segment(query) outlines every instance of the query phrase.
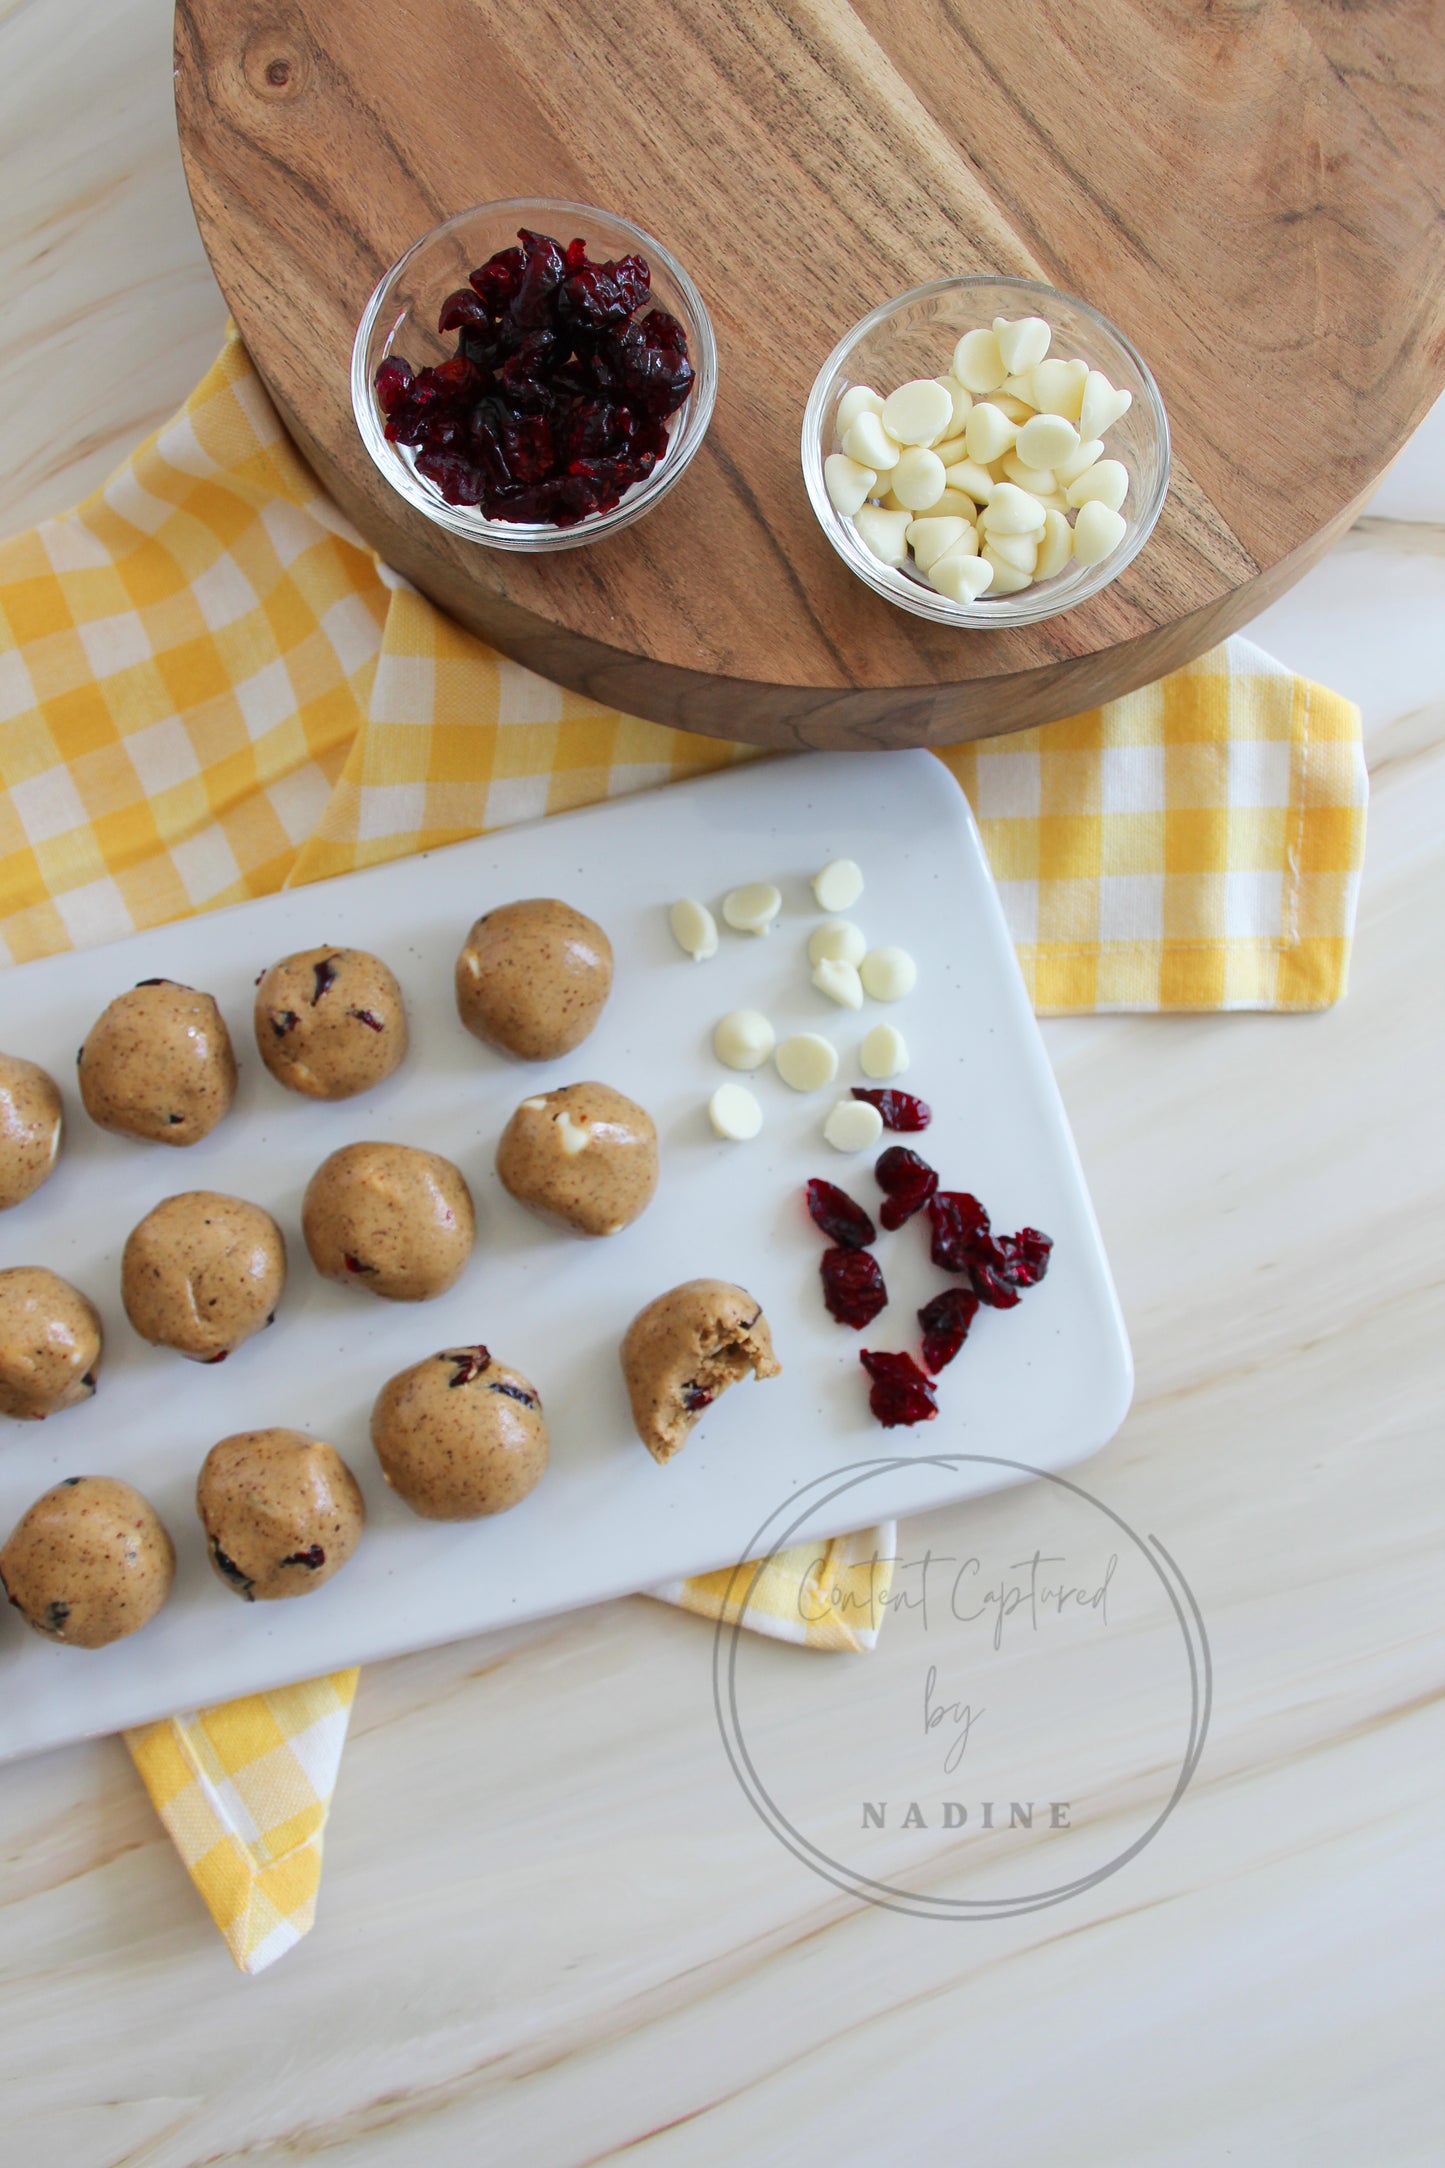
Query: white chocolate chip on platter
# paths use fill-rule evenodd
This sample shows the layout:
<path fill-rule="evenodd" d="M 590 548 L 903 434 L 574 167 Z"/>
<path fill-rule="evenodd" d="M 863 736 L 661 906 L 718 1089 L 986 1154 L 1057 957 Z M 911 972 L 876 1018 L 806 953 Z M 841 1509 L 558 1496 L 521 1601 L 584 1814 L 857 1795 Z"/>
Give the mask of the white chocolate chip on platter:
<path fill-rule="evenodd" d="M 906 1072 L 909 1066 L 909 1055 L 903 1035 L 893 1024 L 874 1025 L 865 1036 L 859 1052 L 860 1067 L 866 1076 L 875 1081 L 884 1081 Z"/>
<path fill-rule="evenodd" d="M 870 1149 L 878 1143 L 884 1127 L 879 1110 L 866 1102 L 849 1098 L 837 1102 L 826 1118 L 823 1131 L 825 1141 L 842 1153 L 855 1153 Z"/>
<path fill-rule="evenodd" d="M 902 999 L 912 992 L 917 980 L 917 967 L 911 955 L 900 947 L 890 946 L 869 951 L 859 970 L 865 991 L 872 999 L 889 1002 Z"/>
<path fill-rule="evenodd" d="M 855 1010 L 860 1009 L 863 1003 L 864 991 L 858 967 L 853 963 L 840 959 L 824 959 L 816 964 L 812 972 L 812 983 L 815 989 L 840 1006 Z"/>
<path fill-rule="evenodd" d="M 730 1068 L 741 1071 L 750 1071 L 761 1067 L 773 1052 L 775 1041 L 774 1029 L 768 1018 L 756 1009 L 737 1009 L 725 1015 L 714 1028 L 713 1043 L 717 1058 Z"/>
<path fill-rule="evenodd" d="M 863 893 L 864 879 L 861 869 L 853 859 L 839 859 L 828 862 L 813 878 L 811 886 L 819 909 L 832 913 L 842 912 L 851 908 Z"/>
<path fill-rule="evenodd" d="M 813 1092 L 832 1082 L 837 1073 L 838 1059 L 836 1049 L 830 1041 L 818 1034 L 805 1033 L 792 1035 L 777 1046 L 774 1058 L 779 1077 L 792 1089 L 801 1093 Z"/>
<path fill-rule="evenodd" d="M 834 919 L 815 929 L 809 940 L 807 953 L 810 965 L 815 966 L 826 961 L 846 962 L 857 968 L 867 951 L 866 939 L 859 927 L 845 920 Z"/>
<path fill-rule="evenodd" d="M 768 933 L 781 908 L 781 893 L 773 883 L 753 882 L 730 891 L 723 899 L 722 914 L 727 924 L 734 930 L 760 936 Z"/>
<path fill-rule="evenodd" d="M 684 898 L 673 904 L 670 914 L 670 929 L 679 947 L 695 961 L 707 960 L 716 954 L 719 940 L 716 923 L 710 910 L 695 899 Z"/>
<path fill-rule="evenodd" d="M 717 1088 L 709 1102 L 708 1113 L 712 1128 L 719 1137 L 731 1141 L 748 1141 L 758 1136 L 763 1124 L 762 1110 L 754 1094 L 744 1086 L 725 1082 Z"/>

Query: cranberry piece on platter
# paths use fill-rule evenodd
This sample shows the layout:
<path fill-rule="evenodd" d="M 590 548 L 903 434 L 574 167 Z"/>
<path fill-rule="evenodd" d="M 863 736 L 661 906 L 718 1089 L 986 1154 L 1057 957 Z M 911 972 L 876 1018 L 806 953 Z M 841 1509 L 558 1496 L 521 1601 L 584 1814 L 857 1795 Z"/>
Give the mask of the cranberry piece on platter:
<path fill-rule="evenodd" d="M 877 1108 L 885 1128 L 894 1132 L 916 1132 L 927 1128 L 933 1119 L 930 1105 L 913 1095 L 890 1088 L 853 1087 L 850 1096 Z"/>
<path fill-rule="evenodd" d="M 923 1360 L 928 1370 L 936 1374 L 948 1365 L 959 1352 L 980 1306 L 978 1296 L 961 1287 L 953 1287 L 944 1290 L 921 1308 L 917 1314 L 923 1331 Z"/>
<path fill-rule="evenodd" d="M 822 1178 L 814 1178 L 808 1182 L 806 1193 L 808 1209 L 813 1220 L 832 1242 L 847 1249 L 862 1249 L 876 1241 L 876 1227 L 867 1212 L 842 1190 Z"/>
<path fill-rule="evenodd" d="M 872 1252 L 865 1249 L 834 1247 L 825 1252 L 820 1264 L 825 1303 L 831 1315 L 839 1322 L 859 1331 L 872 1322 L 887 1305 L 888 1296 L 881 1270 Z"/>
<path fill-rule="evenodd" d="M 883 1227 L 891 1231 L 899 1228 L 928 1202 L 938 1188 L 937 1172 L 915 1152 L 908 1147 L 894 1146 L 884 1151 L 876 1164 L 875 1176 L 886 1197 L 879 1216 Z"/>
<path fill-rule="evenodd" d="M 907 1353 L 878 1352 L 862 1350 L 859 1358 L 871 1380 L 869 1404 L 873 1414 L 884 1428 L 913 1425 L 936 1418 L 938 1407 L 934 1384 Z"/>

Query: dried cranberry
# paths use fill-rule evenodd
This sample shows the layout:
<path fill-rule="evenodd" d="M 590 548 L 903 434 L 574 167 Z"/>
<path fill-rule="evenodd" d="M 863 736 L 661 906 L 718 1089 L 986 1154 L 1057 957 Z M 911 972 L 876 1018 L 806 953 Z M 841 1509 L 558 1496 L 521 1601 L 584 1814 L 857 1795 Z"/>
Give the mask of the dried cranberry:
<path fill-rule="evenodd" d="M 306 1549 L 282 1558 L 280 1562 L 281 1566 L 300 1565 L 314 1571 L 324 1565 L 326 1555 L 322 1546 L 314 1544 Z"/>
<path fill-rule="evenodd" d="M 933 1263 L 944 1270 L 965 1275 L 975 1259 L 992 1251 L 994 1247 L 989 1241 L 989 1216 L 977 1198 L 968 1193 L 937 1190 L 927 1203 L 932 1229 L 931 1254 Z"/>
<path fill-rule="evenodd" d="M 1053 1244 L 1051 1238 L 1034 1228 L 1026 1227 L 1012 1236 L 997 1238 L 1006 1258 L 1003 1274 L 1011 1286 L 1027 1289 L 1037 1284 L 1047 1275 Z"/>
<path fill-rule="evenodd" d="M 826 1307 L 837 1321 L 860 1330 L 873 1321 L 886 1305 L 888 1297 L 881 1269 L 871 1251 L 857 1248 L 835 1247 L 824 1252 L 820 1265 Z"/>
<path fill-rule="evenodd" d="M 524 266 L 523 252 L 520 248 L 512 247 L 495 253 L 485 264 L 470 272 L 469 283 L 491 313 L 498 314 L 512 301 L 520 285 Z"/>
<path fill-rule="evenodd" d="M 877 1352 L 864 1350 L 860 1352 L 860 1360 L 872 1381 L 869 1398 L 870 1410 L 884 1428 L 913 1425 L 936 1417 L 938 1408 L 934 1385 L 908 1353 Z"/>
<path fill-rule="evenodd" d="M 382 1022 L 369 1010 L 352 1007 L 348 1009 L 347 1013 L 349 1017 L 362 1022 L 366 1027 L 378 1033 L 382 1032 L 385 1028 Z"/>
<path fill-rule="evenodd" d="M 881 1116 L 885 1129 L 896 1132 L 916 1132 L 927 1128 L 933 1119 L 930 1105 L 911 1094 L 889 1088 L 852 1087 L 851 1096 L 875 1107 Z"/>
<path fill-rule="evenodd" d="M 949 1364 L 960 1350 L 979 1307 L 979 1297 L 962 1287 L 950 1287 L 934 1297 L 917 1312 L 923 1332 L 923 1358 L 927 1369 L 936 1374 Z"/>
<path fill-rule="evenodd" d="M 545 324 L 553 312 L 554 299 L 564 277 L 564 263 L 561 249 L 551 237 L 523 229 L 520 234 L 524 259 L 522 276 L 510 305 L 509 313 L 514 323 L 525 331 Z"/>
<path fill-rule="evenodd" d="M 593 330 L 626 321 L 647 298 L 650 290 L 650 270 L 645 260 L 634 253 L 615 262 L 586 265 L 565 279 L 560 302 L 560 313 L 577 324 Z"/>
<path fill-rule="evenodd" d="M 488 311 L 485 303 L 471 287 L 464 287 L 451 294 L 443 303 L 438 318 L 438 331 L 444 333 L 488 320 Z"/>
<path fill-rule="evenodd" d="M 327 993 L 337 977 L 337 967 L 338 958 L 333 955 L 324 959 L 313 966 L 314 990 L 310 1006 L 315 1007 L 322 997 Z"/>
<path fill-rule="evenodd" d="M 377 401 L 383 414 L 389 416 L 399 400 L 413 382 L 413 371 L 400 357 L 390 356 L 383 360 L 376 371 L 375 386 Z"/>
<path fill-rule="evenodd" d="M 684 1410 L 689 1413 L 696 1413 L 711 1404 L 714 1398 L 713 1393 L 688 1382 L 682 1389 L 681 1397 Z"/>
<path fill-rule="evenodd" d="M 472 1382 L 490 1367 L 491 1359 L 489 1351 L 485 1346 L 479 1344 L 470 1347 L 445 1351 L 438 1359 L 454 1365 L 453 1375 L 448 1382 L 450 1390 Z"/>
<path fill-rule="evenodd" d="M 938 1187 L 938 1173 L 912 1149 L 894 1145 L 883 1152 L 876 1165 L 875 1176 L 886 1197 L 880 1215 L 883 1227 L 891 1231 L 900 1227 L 926 1204 Z"/>
<path fill-rule="evenodd" d="M 299 1025 L 299 1018 L 295 1011 L 285 1010 L 280 1012 L 272 1011 L 270 1020 L 273 1032 L 278 1038 L 282 1038 Z"/>
<path fill-rule="evenodd" d="M 494 1393 L 510 1397 L 531 1409 L 540 1405 L 536 1395 L 513 1383 L 505 1381 L 494 1381 L 489 1383 L 488 1390 Z"/>
<path fill-rule="evenodd" d="M 842 1190 L 822 1178 L 813 1178 L 807 1185 L 806 1194 L 808 1209 L 813 1220 L 832 1242 L 846 1249 L 862 1249 L 876 1241 L 876 1227 L 866 1211 Z"/>
<path fill-rule="evenodd" d="M 374 1275 L 378 1269 L 374 1266 L 363 1262 L 351 1253 L 345 1253 L 343 1261 L 346 1271 L 354 1275 Z"/>

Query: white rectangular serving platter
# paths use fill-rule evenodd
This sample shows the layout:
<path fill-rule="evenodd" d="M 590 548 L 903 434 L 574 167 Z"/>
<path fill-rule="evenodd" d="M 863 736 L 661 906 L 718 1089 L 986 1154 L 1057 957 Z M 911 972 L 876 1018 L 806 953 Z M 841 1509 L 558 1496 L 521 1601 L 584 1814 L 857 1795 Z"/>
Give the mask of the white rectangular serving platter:
<path fill-rule="evenodd" d="M 1133 1382 L 1127 1338 L 1083 1176 L 965 798 L 940 763 L 921 752 L 808 756 L 743 766 L 24 967 L 0 977 L 0 1047 L 42 1063 L 63 1087 L 68 1135 L 55 1176 L 35 1197 L 0 1218 L 0 1265 L 45 1264 L 80 1286 L 101 1308 L 107 1341 L 96 1398 L 40 1425 L 0 1421 L 0 1538 L 36 1497 L 68 1473 L 114 1473 L 150 1497 L 176 1538 L 179 1570 L 170 1604 L 142 1634 L 95 1653 L 48 1644 L 0 1609 L 0 1759 L 733 1563 L 798 1486 L 879 1454 L 991 1453 L 1057 1471 L 1099 1449 L 1125 1417 Z M 823 1116 L 860 1076 L 856 1051 L 869 1025 L 887 1016 L 905 1031 L 913 1061 L 906 1080 L 936 1111 L 918 1145 L 949 1186 L 975 1190 L 1003 1230 L 1033 1223 L 1055 1237 L 1051 1274 L 1011 1312 L 985 1312 L 940 1388 L 936 1422 L 885 1432 L 870 1417 L 858 1347 L 917 1347 L 916 1307 L 946 1281 L 929 1265 L 924 1223 L 879 1238 L 891 1307 L 863 1336 L 832 1322 L 820 1301 L 820 1238 L 800 1200 L 810 1174 L 836 1179 L 876 1212 L 871 1155 L 845 1160 L 821 1140 Z M 368 1440 L 370 1403 L 388 1376 L 436 1349 L 481 1340 L 541 1389 L 553 1448 L 544 1482 L 511 1514 L 461 1526 L 419 1521 L 387 1491 Z M 337 1578 L 302 1600 L 246 1606 L 212 1575 L 194 1508 L 195 1477 L 208 1448 L 226 1433 L 270 1424 L 297 1427 L 333 1442 L 358 1474 L 370 1516 L 361 1550 Z M 339 1144 L 376 1137 L 440 1150 L 463 1169 L 478 1204 L 478 1250 L 457 1287 L 429 1305 L 396 1305 L 319 1279 L 300 1239 L 300 1200 L 312 1170 Z M 199 1366 L 139 1341 L 120 1306 L 119 1261 L 128 1230 L 162 1197 L 196 1187 L 232 1192 L 266 1206 L 285 1230 L 291 1271 L 276 1323 L 218 1367 Z M 234 1111 L 205 1141 L 177 1152 L 101 1133 L 82 1112 L 74 1082 L 76 1048 L 116 992 L 157 975 L 212 991 L 226 1014 L 242 1071 Z M 459 1026 L 452 994 L 454 956 L 472 919 L 497 903 L 533 894 L 561 896 L 602 921 L 616 950 L 615 991 L 593 1036 L 561 1063 L 525 1066 L 482 1047 Z M 494 1144 L 517 1101 L 540 1088 L 589 1078 L 609 1082 L 647 1105 L 658 1125 L 663 1179 L 646 1215 L 615 1239 L 589 1242 L 547 1229 L 499 1188 Z M 377 951 L 402 979 L 413 1031 L 407 1063 L 374 1093 L 333 1107 L 286 1094 L 261 1067 L 250 1026 L 254 979 L 279 955 L 324 941 Z M 699 1274 L 738 1280 L 764 1302 L 784 1369 L 776 1381 L 740 1384 L 707 1413 L 679 1458 L 659 1468 L 632 1431 L 616 1350 L 634 1312 L 666 1287 Z M 704 1111 L 722 1072 L 710 1049 L 713 1022 L 735 1005 L 762 1008 L 779 1029 L 823 1031 L 841 1053 L 837 1087 L 803 1098 L 767 1068 L 754 1079 L 766 1126 L 751 1145 L 717 1141 Z M 835 856 L 856 857 L 868 884 L 852 915 L 873 943 L 905 945 L 919 965 L 917 990 L 898 1006 L 847 1013 L 811 988 L 805 942 L 819 919 L 809 877 Z M 785 907 L 769 938 L 723 933 L 717 957 L 695 965 L 672 942 L 667 907 L 757 878 L 777 881 Z M 1002 1473 L 967 1463 L 872 1482 L 837 1529 L 991 1488 Z"/>

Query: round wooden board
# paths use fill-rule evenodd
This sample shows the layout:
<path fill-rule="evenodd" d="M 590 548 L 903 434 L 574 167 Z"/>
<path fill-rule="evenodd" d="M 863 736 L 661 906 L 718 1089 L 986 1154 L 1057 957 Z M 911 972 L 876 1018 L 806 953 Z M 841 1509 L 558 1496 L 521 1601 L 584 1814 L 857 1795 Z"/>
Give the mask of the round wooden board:
<path fill-rule="evenodd" d="M 1241 625 L 1299 576 L 1347 522 L 1445 381 L 1445 50 L 1434 0 L 1351 8 L 1325 0 L 1140 8 L 1125 0 L 773 0 L 419 0 L 180 0 L 176 14 L 177 110 L 193 205 L 221 287 L 288 427 L 339 504 L 383 555 L 456 617 L 538 672 L 626 710 L 707 733 L 781 746 L 934 744 L 1041 723 L 1147 683 Z M 899 612 L 853 578 L 818 530 L 799 475 L 798 427 L 812 377 L 841 332 L 874 303 L 928 278 L 983 270 L 1036 277 L 1089 298 L 1130 335 L 1156 371 L 1174 431 L 1174 485 L 1159 528 L 1134 564 L 1103 595 L 1056 620 L 1014 632 L 950 632 Z M 450 539 L 397 498 L 366 457 L 349 408 L 348 365 L 354 327 L 378 275 L 421 232 L 472 202 L 529 193 L 564 196 L 617 209 L 669 244 L 698 279 L 719 335 L 721 388 L 709 437 L 687 477 L 647 519 L 603 545 L 535 558 Z"/>

